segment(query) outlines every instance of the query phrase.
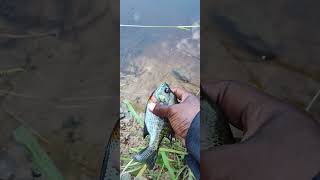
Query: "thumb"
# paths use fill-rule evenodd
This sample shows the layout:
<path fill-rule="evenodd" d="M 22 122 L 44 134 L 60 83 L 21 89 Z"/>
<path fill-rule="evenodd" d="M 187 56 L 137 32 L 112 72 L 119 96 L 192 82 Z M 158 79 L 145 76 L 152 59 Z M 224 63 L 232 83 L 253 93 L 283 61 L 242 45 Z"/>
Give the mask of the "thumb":
<path fill-rule="evenodd" d="M 157 116 L 167 118 L 169 117 L 170 107 L 166 105 L 162 105 L 158 103 L 155 103 L 151 102 L 150 104 L 149 102 L 148 108 L 151 112 Z"/>

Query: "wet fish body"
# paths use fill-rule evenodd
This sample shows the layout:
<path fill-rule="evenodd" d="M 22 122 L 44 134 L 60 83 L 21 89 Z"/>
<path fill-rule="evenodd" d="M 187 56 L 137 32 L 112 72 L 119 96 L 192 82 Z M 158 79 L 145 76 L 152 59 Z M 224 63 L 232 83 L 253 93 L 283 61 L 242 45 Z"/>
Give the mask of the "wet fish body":
<path fill-rule="evenodd" d="M 172 127 L 167 119 L 161 118 L 155 115 L 147 108 L 150 101 L 152 97 L 156 98 L 160 104 L 168 105 L 172 105 L 177 103 L 176 97 L 170 89 L 169 85 L 167 83 L 163 83 L 154 91 L 150 97 L 145 111 L 144 128 L 144 134 L 143 132 L 144 139 L 149 134 L 149 142 L 148 146 L 136 155 L 133 157 L 136 161 L 147 164 L 149 169 L 153 169 L 158 154 L 158 150 L 162 141 L 165 136 L 172 141 L 173 133 Z"/>
<path fill-rule="evenodd" d="M 119 150 L 118 150 L 120 146 L 120 119 L 119 119 L 113 129 L 108 141 L 107 145 L 105 149 L 105 154 L 102 165 L 100 175 L 100 180 L 107 180 L 118 179 L 120 174 L 119 169 L 119 164 L 118 164 L 111 160 L 112 158 L 113 157 L 119 155 L 117 154 Z"/>
<path fill-rule="evenodd" d="M 226 144 L 231 144 L 235 143 L 235 140 L 228 122 L 224 116 L 222 112 L 217 105 L 211 102 L 204 96 L 205 97 L 201 97 L 201 131 L 200 142 L 201 146 L 201 150 L 206 150 L 211 148 L 214 147 Z"/>
<path fill-rule="evenodd" d="M 260 37 L 257 35 L 248 35 L 245 33 L 240 31 L 240 29 L 232 19 L 226 16 L 221 15 L 217 13 L 212 12 L 210 15 L 210 19 L 216 29 L 215 29 L 219 34 L 221 38 L 221 40 L 224 39 L 228 41 L 232 45 L 237 48 L 245 51 L 251 55 L 258 58 L 258 59 L 265 60 L 271 60 L 277 57 L 277 56 L 272 47 L 265 41 Z"/>
<path fill-rule="evenodd" d="M 181 71 L 183 70 L 177 69 L 173 69 L 172 72 L 173 75 L 178 79 L 186 83 L 189 83 L 191 78 L 187 75 L 188 73 Z"/>

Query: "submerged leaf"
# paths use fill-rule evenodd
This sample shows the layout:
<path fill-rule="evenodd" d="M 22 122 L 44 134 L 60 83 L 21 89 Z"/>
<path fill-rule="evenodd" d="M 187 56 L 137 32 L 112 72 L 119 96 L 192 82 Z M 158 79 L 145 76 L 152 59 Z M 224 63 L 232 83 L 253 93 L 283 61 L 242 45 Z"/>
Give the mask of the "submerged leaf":
<path fill-rule="evenodd" d="M 42 148 L 40 145 L 28 129 L 22 126 L 19 126 L 14 132 L 14 138 L 25 146 L 31 154 L 32 160 L 36 165 L 39 169 L 41 173 L 42 174 L 49 180 L 62 180 L 64 179 L 62 175 L 56 167 L 53 162 Z"/>

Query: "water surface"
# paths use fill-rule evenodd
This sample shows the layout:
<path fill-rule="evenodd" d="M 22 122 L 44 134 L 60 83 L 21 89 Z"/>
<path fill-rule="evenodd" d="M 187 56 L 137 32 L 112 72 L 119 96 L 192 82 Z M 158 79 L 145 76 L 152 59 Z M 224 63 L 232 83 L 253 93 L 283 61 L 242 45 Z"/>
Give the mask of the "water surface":
<path fill-rule="evenodd" d="M 197 22 L 199 23 L 200 11 L 200 2 L 196 0 L 190 0 L 186 1 L 182 0 L 173 1 L 167 0 L 162 1 L 150 0 L 141 0 L 137 1 L 121 0 L 120 5 L 120 23 L 123 24 L 152 25 L 191 25 Z M 185 38 L 192 38 L 192 31 L 187 31 L 171 28 L 135 28 L 121 27 L 120 32 L 121 70 L 124 71 L 125 67 L 137 57 L 148 53 L 147 47 L 158 46 L 159 54 L 162 53 L 164 57 L 168 52 L 163 52 L 164 48 L 160 45 L 171 46 L 167 48 L 175 49 L 178 42 Z"/>

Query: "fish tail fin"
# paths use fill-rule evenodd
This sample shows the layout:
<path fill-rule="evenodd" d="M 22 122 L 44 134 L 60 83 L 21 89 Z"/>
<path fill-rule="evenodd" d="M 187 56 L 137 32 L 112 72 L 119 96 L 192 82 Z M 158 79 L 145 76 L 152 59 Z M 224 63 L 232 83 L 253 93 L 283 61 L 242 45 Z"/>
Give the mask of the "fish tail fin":
<path fill-rule="evenodd" d="M 149 169 L 153 169 L 154 166 L 157 158 L 158 152 L 158 150 L 155 150 L 149 147 L 146 148 L 141 151 L 136 155 L 134 156 L 134 160 L 139 161 L 137 162 L 145 163 L 148 167 Z"/>

